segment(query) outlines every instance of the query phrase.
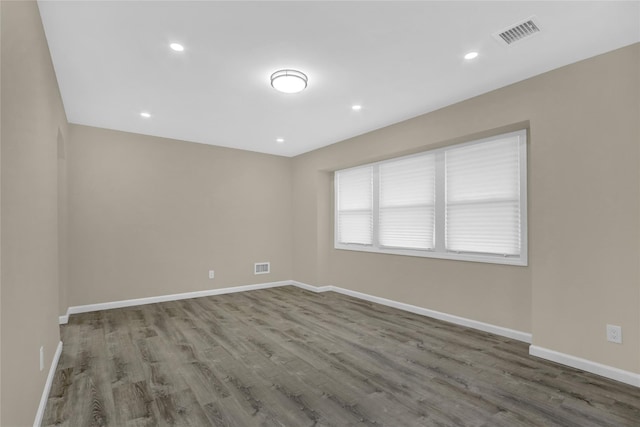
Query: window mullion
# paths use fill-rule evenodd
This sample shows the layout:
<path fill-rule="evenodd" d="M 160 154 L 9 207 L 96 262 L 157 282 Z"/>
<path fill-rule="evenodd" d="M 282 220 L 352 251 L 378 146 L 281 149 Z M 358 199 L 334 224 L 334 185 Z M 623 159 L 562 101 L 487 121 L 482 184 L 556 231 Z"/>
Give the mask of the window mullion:
<path fill-rule="evenodd" d="M 446 211 L 446 180 L 445 155 L 445 151 L 441 150 L 436 153 L 435 168 L 435 252 L 446 252 L 445 235 Z"/>
<path fill-rule="evenodd" d="M 528 207 L 527 194 L 528 190 L 527 179 L 527 154 L 526 131 L 522 131 L 522 135 L 518 137 L 519 151 L 519 162 L 518 166 L 519 170 L 520 186 L 519 190 L 520 216 L 520 259 L 528 260 Z"/>
<path fill-rule="evenodd" d="M 372 244 L 374 248 L 380 248 L 379 241 L 379 165 L 375 164 L 377 165 L 373 165 L 372 190 L 372 215 L 373 225 L 372 229 L 373 233 L 372 240 Z"/>

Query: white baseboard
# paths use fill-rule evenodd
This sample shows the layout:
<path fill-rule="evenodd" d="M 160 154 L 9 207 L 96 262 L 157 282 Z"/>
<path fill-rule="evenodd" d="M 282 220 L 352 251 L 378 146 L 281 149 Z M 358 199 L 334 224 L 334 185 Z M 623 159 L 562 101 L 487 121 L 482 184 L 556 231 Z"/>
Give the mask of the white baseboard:
<path fill-rule="evenodd" d="M 68 307 L 66 315 L 59 317 L 59 324 L 66 324 L 70 315 L 74 314 L 104 310 L 156 303 L 163 302 L 217 295 L 261 289 L 292 285 L 291 280 L 247 285 L 224 288 L 173 294 L 142 298 L 100 303 Z"/>
<path fill-rule="evenodd" d="M 315 286 L 292 280 L 281 281 L 192 292 L 110 302 L 69 307 L 66 314 L 59 317 L 60 324 L 67 324 L 69 315 L 87 312 L 186 299 L 277 287 L 291 285 L 316 293 L 332 291 L 357 298 L 459 325 L 491 333 L 531 344 L 532 340 L 532 334 L 437 311 L 388 299 L 334 286 Z M 627 371 L 541 347 L 531 345 L 528 351 L 531 355 L 593 373 L 634 386 L 640 387 L 640 374 Z M 38 411 L 41 420 L 42 415 L 51 384 L 62 346 L 60 342 L 52 367 L 43 396 L 44 401 Z"/>
<path fill-rule="evenodd" d="M 537 346 L 531 345 L 529 348 L 529 354 L 538 357 L 602 376 L 611 379 L 628 384 L 633 386 L 640 387 L 640 374 L 627 371 L 574 356 Z"/>
<path fill-rule="evenodd" d="M 333 291 L 335 287 L 331 286 L 324 286 L 320 287 L 309 285 L 308 284 L 292 280 L 292 281 L 289 282 L 294 286 L 313 292 L 318 293 L 329 291 Z"/>
<path fill-rule="evenodd" d="M 74 314 L 156 303 L 239 292 L 290 285 L 314 292 L 323 292 L 332 291 L 410 312 L 499 335 L 525 342 L 532 343 L 531 334 L 465 318 L 379 297 L 334 286 L 323 286 L 319 287 L 292 280 L 232 287 L 159 296 L 101 303 L 69 307 L 66 314 L 59 317 L 59 324 L 66 324 L 70 315 Z"/>
<path fill-rule="evenodd" d="M 327 286 L 317 287 L 299 282 L 295 281 L 291 281 L 292 285 L 314 292 L 321 292 L 332 291 L 376 303 L 421 315 L 445 321 L 451 323 L 480 330 L 502 336 L 528 343 L 532 343 L 532 334 L 486 323 L 445 313 L 429 309 L 363 293 L 334 286 Z"/>
<path fill-rule="evenodd" d="M 528 343 L 532 343 L 532 334 L 507 328 L 470 319 L 425 308 L 370 295 L 350 290 L 337 287 L 333 287 L 334 291 L 357 298 L 373 302 L 406 311 L 459 325 L 510 338 Z"/>
<path fill-rule="evenodd" d="M 41 398 L 34 423 L 34 427 L 40 427 L 42 422 L 46 405 L 57 367 L 60 356 L 61 356 L 63 345 L 61 340 L 58 345 L 52 361 L 45 385 Z"/>
<path fill-rule="evenodd" d="M 294 286 L 314 292 L 320 292 L 333 291 L 361 299 L 392 307 L 433 318 L 499 335 L 532 344 L 532 334 L 506 328 L 424 308 L 362 293 L 334 286 L 326 286 L 318 287 L 295 281 L 290 281 Z M 530 345 L 528 354 L 579 369 L 634 386 L 640 387 L 640 374 L 635 373 L 555 351 L 538 346 Z"/>

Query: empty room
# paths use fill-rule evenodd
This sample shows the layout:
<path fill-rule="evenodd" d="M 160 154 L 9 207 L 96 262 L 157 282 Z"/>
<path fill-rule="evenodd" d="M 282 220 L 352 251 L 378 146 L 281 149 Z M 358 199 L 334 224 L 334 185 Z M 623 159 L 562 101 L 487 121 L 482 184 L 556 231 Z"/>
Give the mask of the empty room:
<path fill-rule="evenodd" d="M 1 427 L 168 426 L 427 426 L 640 426 L 640 1 L 5 1 L 0 2 L 0 423 Z"/>

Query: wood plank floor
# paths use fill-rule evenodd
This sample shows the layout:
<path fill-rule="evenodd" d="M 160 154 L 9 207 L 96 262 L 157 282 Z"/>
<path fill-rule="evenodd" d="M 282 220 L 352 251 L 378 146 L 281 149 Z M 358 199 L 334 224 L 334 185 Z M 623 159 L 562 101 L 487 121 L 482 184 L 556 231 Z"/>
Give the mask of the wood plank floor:
<path fill-rule="evenodd" d="M 46 408 L 43 425 L 90 426 L 320 426 L 640 426 L 640 389 L 529 356 L 526 344 L 330 292 L 317 295 L 294 287 L 277 288 L 74 315 L 62 330 L 64 347 Z"/>

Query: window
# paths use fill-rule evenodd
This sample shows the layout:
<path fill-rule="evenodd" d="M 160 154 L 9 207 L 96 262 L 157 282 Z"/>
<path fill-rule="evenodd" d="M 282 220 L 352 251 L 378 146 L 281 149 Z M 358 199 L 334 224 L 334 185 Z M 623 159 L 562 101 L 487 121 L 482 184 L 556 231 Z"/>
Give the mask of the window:
<path fill-rule="evenodd" d="M 379 181 L 379 246 L 391 248 L 434 249 L 435 201 L 435 155 L 428 154 L 381 163 L 378 167 Z"/>
<path fill-rule="evenodd" d="M 372 187 L 373 179 L 373 166 L 365 166 L 336 174 L 335 179 L 336 186 L 341 189 L 336 198 L 336 227 L 337 241 L 343 244 L 371 245 L 373 241 L 373 191 Z"/>
<path fill-rule="evenodd" d="M 526 180 L 526 130 L 507 134 L 335 172 L 335 248 L 341 249 L 518 265 L 527 265 Z"/>

